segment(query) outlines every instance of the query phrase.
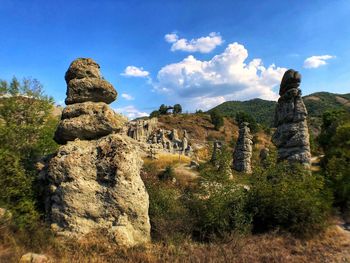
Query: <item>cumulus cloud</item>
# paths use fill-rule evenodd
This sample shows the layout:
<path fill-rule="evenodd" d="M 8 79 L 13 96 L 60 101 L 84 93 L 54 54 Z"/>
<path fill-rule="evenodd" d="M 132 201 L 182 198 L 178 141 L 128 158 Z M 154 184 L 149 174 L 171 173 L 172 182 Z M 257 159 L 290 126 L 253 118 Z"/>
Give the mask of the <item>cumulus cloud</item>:
<path fill-rule="evenodd" d="M 189 52 L 193 52 L 208 53 L 215 49 L 215 48 L 223 43 L 222 37 L 221 37 L 219 33 L 213 32 L 207 36 L 196 39 L 186 40 L 188 39 L 182 38 L 180 39 L 176 33 L 167 34 L 165 35 L 165 39 L 168 43 L 172 43 L 171 50 L 172 51 L 177 51 L 179 50 Z"/>
<path fill-rule="evenodd" d="M 121 96 L 123 98 L 126 100 L 130 100 L 128 101 L 133 100 L 134 100 L 134 97 L 126 93 L 122 93 Z"/>
<path fill-rule="evenodd" d="M 118 108 L 115 109 L 115 110 L 120 113 L 124 115 L 128 118 L 130 119 L 134 119 L 136 118 L 148 116 L 149 114 L 145 112 L 140 111 L 133 105 L 129 105 L 124 107 Z"/>
<path fill-rule="evenodd" d="M 149 72 L 144 70 L 142 67 L 131 66 L 127 66 L 124 71 L 121 75 L 123 76 L 130 77 L 147 77 L 149 76 Z"/>
<path fill-rule="evenodd" d="M 329 55 L 321 55 L 319 56 L 312 56 L 306 59 L 305 58 L 304 64 L 304 68 L 317 68 L 319 67 L 327 64 L 326 60 L 328 60 L 334 58 L 335 58 L 335 56 Z"/>
<path fill-rule="evenodd" d="M 200 108 L 205 110 L 223 102 L 229 100 L 243 100 L 255 98 L 260 98 L 270 100 L 277 100 L 278 94 L 272 90 L 279 84 L 286 69 L 273 64 L 267 67 L 264 66 L 262 60 L 257 58 L 247 61 L 248 55 L 247 49 L 242 45 L 238 43 L 233 43 L 228 45 L 224 52 L 207 61 L 202 61 L 197 59 L 191 55 L 179 62 L 164 66 L 158 73 L 157 80 L 154 84 L 155 90 L 167 94 L 176 100 L 180 100 L 191 110 Z"/>

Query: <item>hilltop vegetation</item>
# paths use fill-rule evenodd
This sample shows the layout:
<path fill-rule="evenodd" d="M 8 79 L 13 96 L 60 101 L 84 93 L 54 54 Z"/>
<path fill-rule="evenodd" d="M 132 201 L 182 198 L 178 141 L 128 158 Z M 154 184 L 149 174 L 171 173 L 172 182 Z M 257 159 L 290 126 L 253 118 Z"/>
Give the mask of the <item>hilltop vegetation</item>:
<path fill-rule="evenodd" d="M 252 99 L 254 100 L 242 101 L 228 101 L 221 104 L 208 111 L 217 110 L 227 117 L 234 117 L 236 113 L 241 111 L 245 112 L 249 114 L 255 118 L 257 122 L 263 124 L 267 126 L 271 126 L 273 122 L 275 107 L 277 102 L 258 99 Z M 309 114 L 309 118 L 320 118 L 325 111 L 330 110 L 334 110 L 341 109 L 350 110 L 350 94 L 337 94 L 325 92 L 318 92 L 303 97 L 305 105 L 307 109 Z"/>

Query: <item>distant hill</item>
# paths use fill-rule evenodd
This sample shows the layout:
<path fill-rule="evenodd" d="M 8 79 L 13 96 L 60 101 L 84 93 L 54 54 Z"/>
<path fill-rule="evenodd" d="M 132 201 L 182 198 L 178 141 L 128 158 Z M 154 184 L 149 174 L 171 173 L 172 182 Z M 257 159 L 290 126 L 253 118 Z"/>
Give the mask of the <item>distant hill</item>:
<path fill-rule="evenodd" d="M 270 126 L 273 122 L 275 107 L 277 102 L 260 99 L 252 99 L 254 100 L 242 101 L 231 101 L 225 102 L 219 105 L 208 111 L 209 112 L 217 109 L 220 112 L 227 117 L 234 117 L 237 112 L 242 111 L 246 112 L 253 116 L 258 123 L 264 124 Z M 346 94 L 338 94 L 326 92 L 318 92 L 303 97 L 310 118 L 317 118 L 321 117 L 324 112 L 328 110 L 337 109 L 345 109 L 350 110 L 350 93 Z"/>

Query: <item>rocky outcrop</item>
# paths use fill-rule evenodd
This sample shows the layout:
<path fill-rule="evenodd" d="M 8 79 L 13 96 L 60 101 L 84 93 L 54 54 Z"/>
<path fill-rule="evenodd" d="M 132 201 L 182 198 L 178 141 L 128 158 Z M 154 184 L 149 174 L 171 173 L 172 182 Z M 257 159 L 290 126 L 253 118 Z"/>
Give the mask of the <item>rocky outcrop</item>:
<path fill-rule="evenodd" d="M 56 131 L 55 136 L 55 141 L 62 144 L 68 141 L 72 141 L 78 138 L 83 140 L 85 139 L 89 140 L 98 138 L 109 134 L 121 130 L 126 121 L 126 119 L 114 112 L 108 105 L 103 102 L 96 103 L 92 102 L 86 102 L 69 105 L 63 110 L 61 120 Z"/>
<path fill-rule="evenodd" d="M 252 149 L 253 141 L 252 142 L 253 137 L 250 133 L 250 130 L 248 126 L 249 124 L 246 122 L 242 122 L 239 127 L 239 134 L 237 142 L 234 150 L 233 159 L 233 169 L 237 171 L 246 173 L 250 173 L 252 172 L 251 165 Z"/>
<path fill-rule="evenodd" d="M 19 263 L 45 263 L 49 262 L 49 258 L 45 255 L 30 252 L 25 254 L 20 258 Z"/>
<path fill-rule="evenodd" d="M 133 121 L 128 124 L 128 129 L 126 132 L 128 136 L 138 141 L 141 148 L 145 154 L 153 158 L 160 153 L 183 154 L 188 156 L 192 154 L 192 149 L 190 145 L 189 138 L 187 133 L 184 129 L 182 139 L 179 138 L 178 132 L 176 129 L 168 130 L 158 128 L 158 118 L 153 118 L 151 119 L 143 120 L 139 120 Z"/>
<path fill-rule="evenodd" d="M 105 80 L 96 78 L 85 78 L 81 79 L 73 79 L 68 82 L 67 96 L 66 101 L 65 99 L 66 104 L 71 104 L 89 101 L 111 103 L 116 99 L 117 95 L 116 91 L 110 83 Z"/>
<path fill-rule="evenodd" d="M 299 87 L 301 80 L 301 76 L 297 71 L 291 70 L 286 71 L 281 81 L 278 104 L 276 108 L 275 115 L 274 124 L 277 128 L 272 139 L 278 150 L 278 161 L 286 160 L 290 162 L 295 162 L 300 163 L 310 168 L 311 160 L 310 147 L 307 120 L 307 111 L 301 96 L 301 91 Z"/>
<path fill-rule="evenodd" d="M 132 138 L 138 141 L 142 142 L 146 142 L 153 131 L 157 128 L 158 120 L 157 118 L 150 118 L 152 119 L 145 120 L 141 120 L 133 121 L 129 123 L 128 128 L 127 135 Z"/>
<path fill-rule="evenodd" d="M 46 184 L 45 205 L 47 213 L 47 218 L 55 232 L 62 235 L 77 237 L 95 231 L 103 229 L 117 243 L 124 246 L 133 246 L 150 241 L 150 226 L 148 214 L 148 195 L 140 176 L 142 161 L 138 148 L 132 139 L 120 132 L 126 119 L 114 113 L 104 101 L 99 101 L 96 97 L 90 101 L 68 105 L 63 111 L 61 121 L 57 129 L 55 136 L 56 141 L 63 144 L 55 154 L 49 158 L 42 170 L 41 175 Z M 78 59 L 72 63 L 66 74 L 68 89 L 70 89 L 69 83 L 77 79 L 86 79 L 90 77 L 100 76 L 98 65 L 90 59 Z M 83 97 L 87 93 L 81 92 Z M 81 100 L 77 97 L 75 101 Z M 84 86 L 79 88 L 84 90 Z"/>

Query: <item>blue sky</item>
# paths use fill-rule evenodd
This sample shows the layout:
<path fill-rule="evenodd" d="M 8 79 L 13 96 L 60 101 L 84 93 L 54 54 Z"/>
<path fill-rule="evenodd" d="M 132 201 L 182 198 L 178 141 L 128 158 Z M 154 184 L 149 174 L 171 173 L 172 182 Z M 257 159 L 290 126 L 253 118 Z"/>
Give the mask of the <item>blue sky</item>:
<path fill-rule="evenodd" d="M 64 74 L 72 60 L 78 57 L 91 57 L 100 64 L 103 76 L 114 85 L 119 94 L 118 100 L 110 106 L 132 118 L 148 113 L 163 103 L 170 104 L 181 103 L 185 111 L 210 108 L 226 100 L 242 100 L 254 98 L 276 99 L 281 76 L 286 68 L 298 69 L 303 75 L 302 87 L 303 95 L 318 91 L 327 91 L 339 93 L 350 93 L 350 0 L 334 0 L 286 1 L 280 0 L 246 1 L 222 0 L 213 1 L 199 0 L 164 0 L 90 1 L 0 0 L 0 78 L 10 80 L 14 74 L 19 78 L 31 76 L 43 82 L 47 94 L 53 96 L 58 103 L 64 100 L 66 89 Z"/>

